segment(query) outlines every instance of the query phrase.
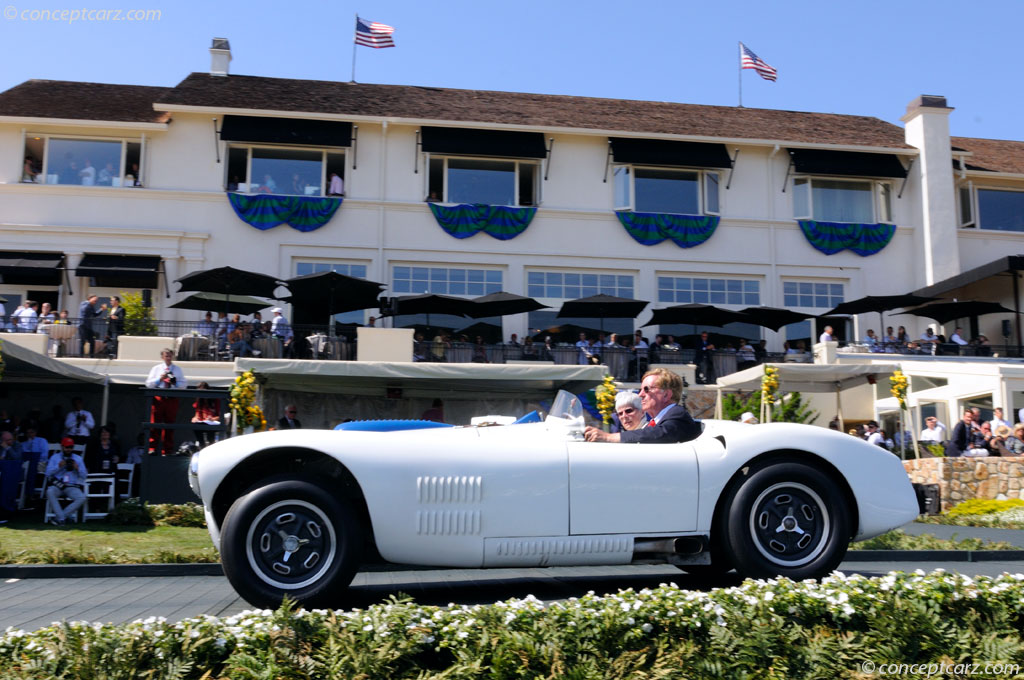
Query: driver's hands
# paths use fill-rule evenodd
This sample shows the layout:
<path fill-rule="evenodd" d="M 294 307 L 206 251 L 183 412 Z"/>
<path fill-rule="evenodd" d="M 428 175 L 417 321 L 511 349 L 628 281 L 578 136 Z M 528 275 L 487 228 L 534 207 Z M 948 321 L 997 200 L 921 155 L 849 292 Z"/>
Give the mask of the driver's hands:
<path fill-rule="evenodd" d="M 600 429 L 592 426 L 587 426 L 584 432 L 584 437 L 587 442 L 604 442 L 615 441 L 610 433 L 607 433 Z"/>

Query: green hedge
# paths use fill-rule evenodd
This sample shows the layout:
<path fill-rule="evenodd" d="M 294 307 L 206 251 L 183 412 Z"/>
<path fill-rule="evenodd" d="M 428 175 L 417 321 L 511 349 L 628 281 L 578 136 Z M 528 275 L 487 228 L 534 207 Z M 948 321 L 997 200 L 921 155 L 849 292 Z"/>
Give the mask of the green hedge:
<path fill-rule="evenodd" d="M 227 618 L 200 617 L 173 624 L 152 618 L 127 625 L 65 623 L 30 633 L 10 630 L 0 638 L 0 678 L 106 678 L 290 678 L 437 679 L 484 678 L 632 678 L 867 678 L 883 664 L 978 664 L 970 678 L 1023 676 L 1024 575 L 973 579 L 952 573 L 919 571 L 872 578 L 836 574 L 821 581 L 749 580 L 739 586 L 707 592 L 683 591 L 673 584 L 604 596 L 593 595 L 545 604 L 531 597 L 488 605 L 436 607 L 398 600 L 361 610 L 341 611 L 280 609 L 251 611 Z M 1018 668 L 987 667 L 986 663 L 1017 664 Z"/>

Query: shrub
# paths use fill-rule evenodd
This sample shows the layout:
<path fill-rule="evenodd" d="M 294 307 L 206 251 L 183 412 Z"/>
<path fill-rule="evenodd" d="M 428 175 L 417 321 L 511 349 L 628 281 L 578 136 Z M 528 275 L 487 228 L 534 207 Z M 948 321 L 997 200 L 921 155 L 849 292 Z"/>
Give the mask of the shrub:
<path fill-rule="evenodd" d="M 157 327 L 153 318 L 153 308 L 144 305 L 142 293 L 121 292 L 120 296 L 125 310 L 125 317 L 124 334 L 131 336 L 157 336 Z"/>
<path fill-rule="evenodd" d="M 329 678 L 400 679 L 624 678 L 867 678 L 882 664 L 945 664 L 948 671 L 928 673 L 929 677 L 1009 677 L 1019 675 L 1024 664 L 1024 643 L 1019 634 L 1024 621 L 1024 574 L 972 578 L 939 570 L 930 574 L 919 571 L 871 578 L 838 574 L 818 581 L 748 580 L 736 587 L 700 592 L 682 590 L 673 584 L 603 596 L 592 594 L 548 604 L 531 597 L 488 605 L 435 607 L 397 599 L 360 610 L 298 610 L 286 603 L 276 610 L 247 611 L 224 619 L 207 616 L 171 623 L 155 617 L 125 625 L 66 621 L 31 633 L 10 629 L 0 637 L 0 677 L 28 680 L 57 677 L 96 680 L 103 678 Z M 956 663 L 971 670 L 954 672 Z M 895 668 L 885 674 L 904 677 Z"/>
<path fill-rule="evenodd" d="M 951 539 L 940 539 L 931 534 L 911 535 L 897 529 L 869 539 L 851 544 L 850 550 L 1017 550 L 1015 546 L 1003 541 L 995 542 L 973 537 L 958 539 L 955 533 Z"/>
<path fill-rule="evenodd" d="M 970 499 L 960 503 L 945 513 L 949 517 L 955 517 L 967 515 L 989 515 L 998 513 L 1018 507 L 1024 507 L 1024 500 L 1018 499 L 995 500 L 983 499 Z"/>
<path fill-rule="evenodd" d="M 150 505 L 137 498 L 131 498 L 118 504 L 106 518 L 107 523 L 118 525 L 155 526 L 206 527 L 205 515 L 202 506 L 196 503 Z"/>

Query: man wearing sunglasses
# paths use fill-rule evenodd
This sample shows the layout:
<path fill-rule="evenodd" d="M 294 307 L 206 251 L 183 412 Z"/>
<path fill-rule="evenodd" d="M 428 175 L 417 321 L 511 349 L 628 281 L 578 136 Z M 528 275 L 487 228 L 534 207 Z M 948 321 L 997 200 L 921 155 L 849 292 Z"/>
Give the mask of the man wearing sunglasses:
<path fill-rule="evenodd" d="M 587 427 L 584 434 L 586 441 L 634 443 L 673 443 L 689 441 L 699 436 L 702 430 L 701 424 L 693 419 L 684 407 L 679 403 L 682 390 L 682 379 L 676 374 L 664 368 L 656 368 L 645 373 L 641 384 L 640 397 L 643 409 L 651 419 L 647 426 L 636 430 L 610 434 L 593 427 Z"/>

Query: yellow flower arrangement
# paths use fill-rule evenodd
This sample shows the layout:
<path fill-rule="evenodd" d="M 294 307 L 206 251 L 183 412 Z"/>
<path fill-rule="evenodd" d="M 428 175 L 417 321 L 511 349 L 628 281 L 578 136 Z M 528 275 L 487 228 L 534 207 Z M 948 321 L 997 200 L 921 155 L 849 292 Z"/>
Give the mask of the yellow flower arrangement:
<path fill-rule="evenodd" d="M 779 378 L 779 373 L 778 368 L 766 365 L 764 371 L 761 388 L 762 394 L 762 402 L 769 406 L 774 405 L 778 400 Z"/>
<path fill-rule="evenodd" d="M 595 390 L 596 394 L 596 402 L 598 410 L 602 415 L 602 420 L 604 424 L 608 425 L 612 423 L 612 415 L 615 410 L 615 399 L 617 392 L 613 376 L 607 375 L 603 378 L 603 383 Z"/>
<path fill-rule="evenodd" d="M 252 371 L 247 371 L 237 377 L 230 390 L 230 398 L 229 405 L 233 414 L 236 432 L 240 433 L 247 427 L 253 427 L 256 432 L 266 430 L 267 424 L 261 408 L 255 404 L 256 390 L 256 381 Z"/>
<path fill-rule="evenodd" d="M 906 400 L 909 381 L 907 377 L 903 374 L 901 370 L 897 369 L 889 379 L 891 387 L 890 391 L 893 396 L 897 398 L 901 410 L 907 410 Z"/>

